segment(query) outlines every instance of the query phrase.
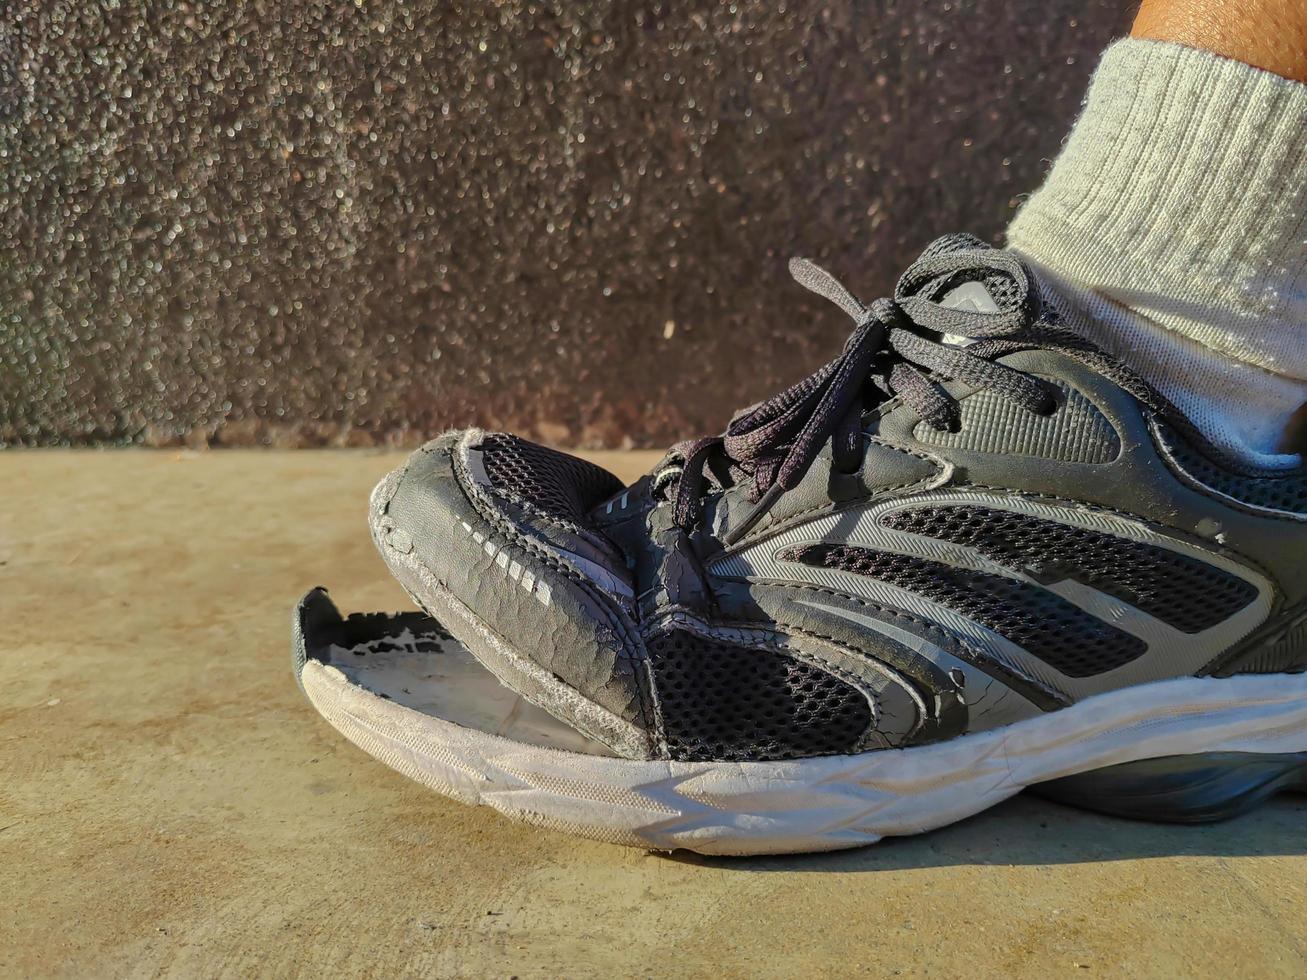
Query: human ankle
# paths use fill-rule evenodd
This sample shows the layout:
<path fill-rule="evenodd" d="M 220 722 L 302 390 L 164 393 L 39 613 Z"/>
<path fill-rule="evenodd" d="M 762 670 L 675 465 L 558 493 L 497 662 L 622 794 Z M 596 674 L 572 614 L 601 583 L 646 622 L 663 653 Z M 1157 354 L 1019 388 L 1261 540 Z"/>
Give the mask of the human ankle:
<path fill-rule="evenodd" d="M 1029 261 L 1057 297 L 1067 325 L 1117 355 L 1176 403 L 1215 444 L 1249 462 L 1282 464 L 1292 421 L 1307 399 L 1307 300 L 1303 221 L 1307 198 L 1307 87 L 1208 53 L 1156 42 L 1129 40 L 1110 47 L 1097 71 L 1082 114 L 1048 178 L 1014 220 L 1008 232 L 1009 245 Z"/>

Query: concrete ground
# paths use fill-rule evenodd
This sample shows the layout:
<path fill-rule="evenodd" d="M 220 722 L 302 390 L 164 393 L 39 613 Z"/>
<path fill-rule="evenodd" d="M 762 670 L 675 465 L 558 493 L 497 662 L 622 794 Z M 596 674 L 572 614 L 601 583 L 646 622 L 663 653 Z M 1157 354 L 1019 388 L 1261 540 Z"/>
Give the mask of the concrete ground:
<path fill-rule="evenodd" d="M 287 656 L 291 605 L 310 585 L 326 584 L 343 609 L 408 608 L 368 542 L 364 516 L 367 490 L 400 456 L 373 452 L 122 452 L 0 453 L 0 652 L 10 674 L 0 693 L 0 976 L 132 976 L 369 975 L 541 976 L 1066 975 L 1304 976 L 1307 972 L 1307 798 L 1285 797 L 1231 824 L 1194 828 L 1148 826 L 1093 816 L 1022 797 L 945 831 L 838 854 L 780 859 L 713 860 L 652 855 L 533 830 L 432 795 L 358 751 L 318 718 L 293 684 Z M 628 478 L 652 462 L 648 453 L 603 459 Z"/>

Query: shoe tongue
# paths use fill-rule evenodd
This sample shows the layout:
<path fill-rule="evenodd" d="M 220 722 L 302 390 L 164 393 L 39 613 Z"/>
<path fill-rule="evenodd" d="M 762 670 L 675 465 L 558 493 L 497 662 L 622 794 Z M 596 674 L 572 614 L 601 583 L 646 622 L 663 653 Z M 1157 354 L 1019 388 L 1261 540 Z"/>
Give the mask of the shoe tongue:
<path fill-rule="evenodd" d="M 964 269 L 944 275 L 928 282 L 917 291 L 946 307 L 972 312 L 987 313 L 1005 312 L 1016 307 L 1018 300 L 1016 284 L 1009 275 L 988 268 L 977 268 L 973 270 Z M 922 253 L 919 260 L 946 253 L 964 250 L 990 250 L 994 247 L 971 234 L 959 233 L 944 236 L 931 243 Z"/>
<path fill-rule="evenodd" d="M 979 313 L 995 313 L 1002 312 L 995 297 L 982 281 L 970 280 L 950 289 L 940 298 L 940 305 L 948 308 Z"/>

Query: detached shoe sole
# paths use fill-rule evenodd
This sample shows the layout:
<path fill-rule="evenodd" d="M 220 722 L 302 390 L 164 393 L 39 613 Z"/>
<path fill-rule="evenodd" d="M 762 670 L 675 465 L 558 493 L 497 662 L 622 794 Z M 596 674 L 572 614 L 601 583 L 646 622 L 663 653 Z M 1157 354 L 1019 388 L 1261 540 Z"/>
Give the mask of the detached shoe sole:
<path fill-rule="evenodd" d="M 463 803 L 488 805 L 514 820 L 611 843 L 654 849 L 733 855 L 839 850 L 942 827 L 988 808 L 1027 788 L 1066 803 L 1130 817 L 1197 823 L 1232 816 L 1283 790 L 1307 790 L 1307 673 L 1165 680 L 1098 695 L 1061 710 L 938 744 L 775 762 L 695 762 L 624 759 L 510 691 L 432 618 L 418 613 L 341 616 L 323 589 L 315 589 L 300 602 L 294 618 L 294 662 L 297 679 L 314 707 L 351 742 L 411 779 Z"/>

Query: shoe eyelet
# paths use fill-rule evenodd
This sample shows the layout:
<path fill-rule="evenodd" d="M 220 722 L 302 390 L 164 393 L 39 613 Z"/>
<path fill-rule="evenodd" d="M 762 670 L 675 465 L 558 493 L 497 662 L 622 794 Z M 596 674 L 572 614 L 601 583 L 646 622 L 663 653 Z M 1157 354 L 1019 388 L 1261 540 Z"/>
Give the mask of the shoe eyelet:
<path fill-rule="evenodd" d="M 1050 384 L 1043 387 L 1047 401 L 1044 406 L 1034 410 L 1034 414 L 1047 418 L 1056 415 L 1064 403 L 1061 389 Z"/>

